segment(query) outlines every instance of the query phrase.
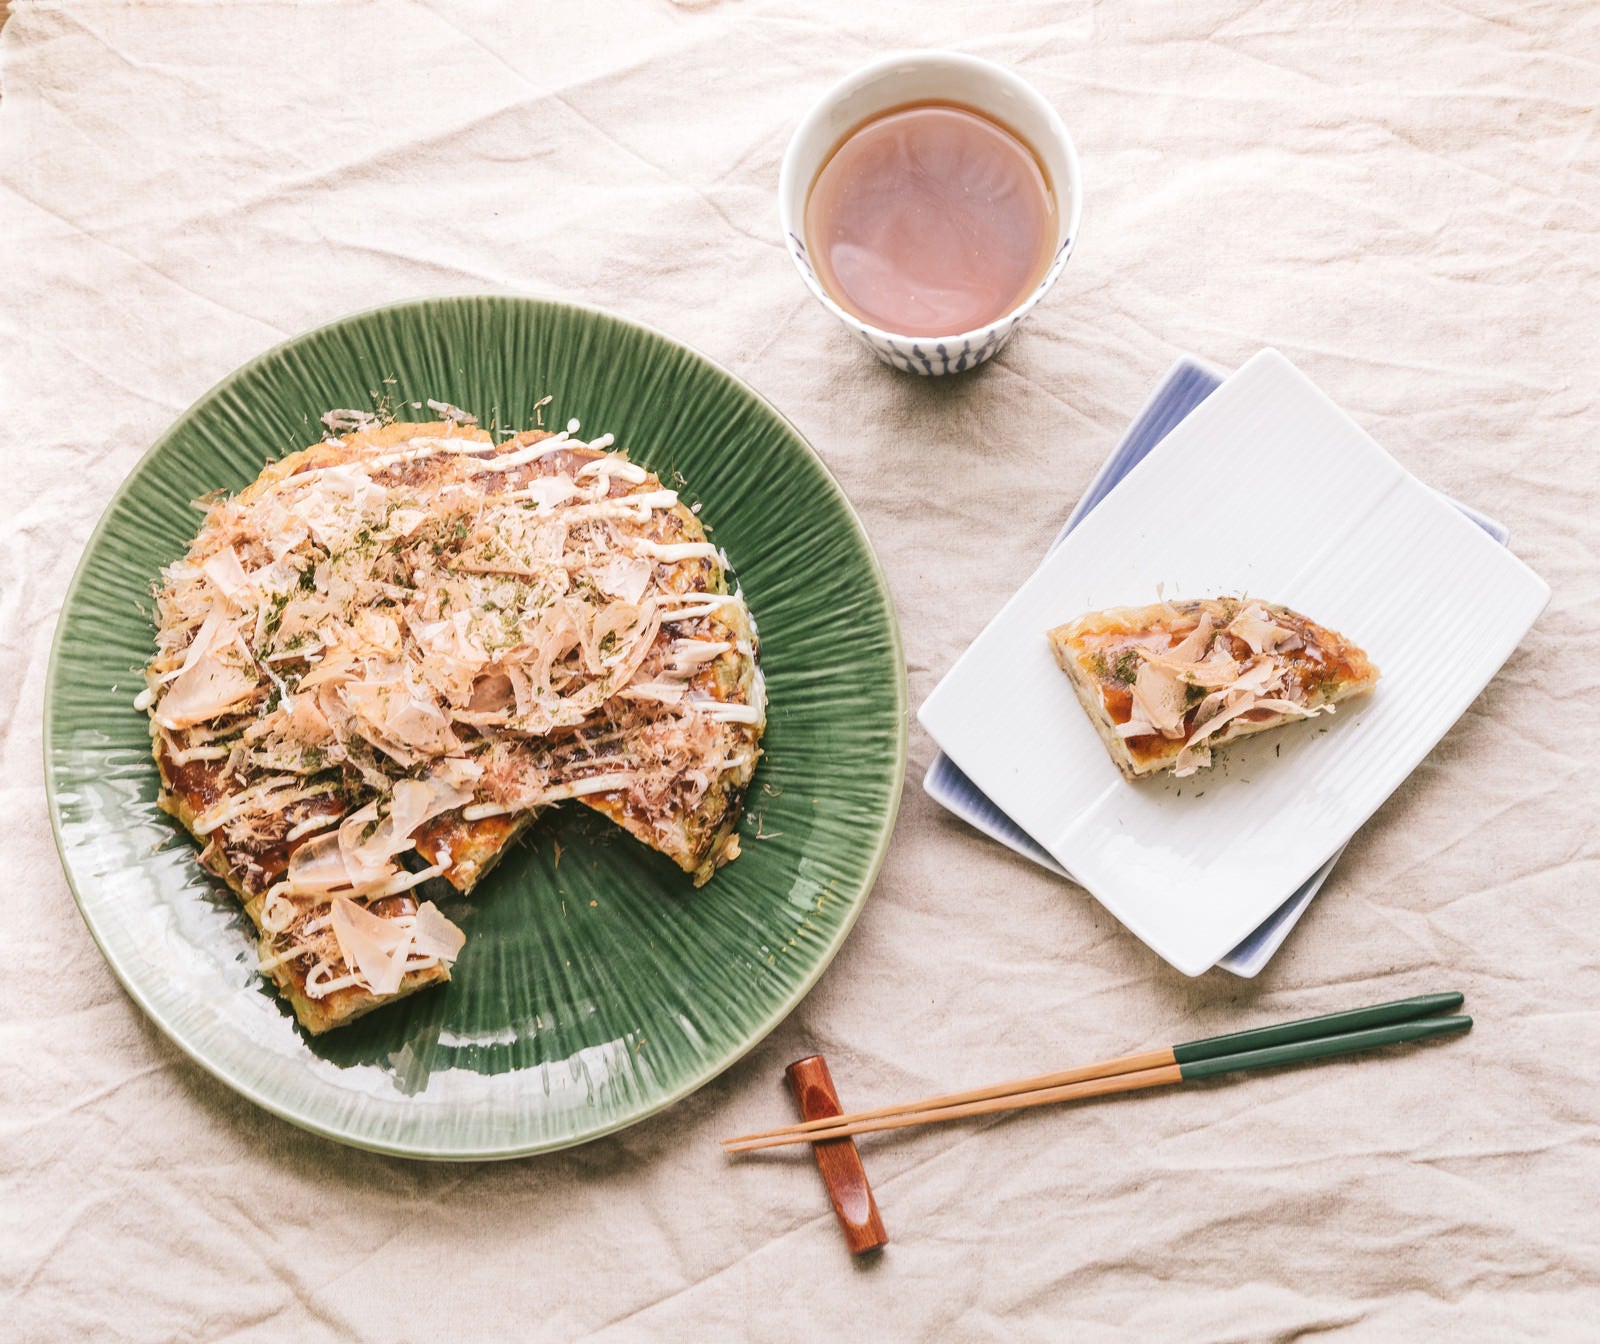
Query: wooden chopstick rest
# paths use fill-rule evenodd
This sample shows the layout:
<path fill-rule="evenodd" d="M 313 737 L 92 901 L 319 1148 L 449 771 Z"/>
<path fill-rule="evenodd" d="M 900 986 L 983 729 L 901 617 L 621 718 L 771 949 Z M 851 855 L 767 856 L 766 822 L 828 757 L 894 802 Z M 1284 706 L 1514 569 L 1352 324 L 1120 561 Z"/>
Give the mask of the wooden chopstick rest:
<path fill-rule="evenodd" d="M 881 1247 L 889 1240 L 853 1138 L 843 1137 L 813 1143 L 816 1161 L 852 1256 Z M 804 1120 L 825 1120 L 842 1116 L 843 1109 L 823 1056 L 814 1054 L 788 1065 L 786 1074 Z"/>

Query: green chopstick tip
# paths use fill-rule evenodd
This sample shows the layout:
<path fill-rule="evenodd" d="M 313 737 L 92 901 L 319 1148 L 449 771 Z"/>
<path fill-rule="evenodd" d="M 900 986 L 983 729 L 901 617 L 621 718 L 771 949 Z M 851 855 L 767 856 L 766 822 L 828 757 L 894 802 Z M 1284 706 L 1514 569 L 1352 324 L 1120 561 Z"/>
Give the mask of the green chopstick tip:
<path fill-rule="evenodd" d="M 1472 1018 L 1463 1016 L 1430 1017 L 1415 1020 L 1395 1022 L 1338 1033 L 1320 1038 L 1291 1040 L 1230 1054 L 1179 1062 L 1185 1081 L 1239 1071 L 1302 1063 L 1420 1040 L 1437 1035 L 1461 1033 L 1471 1028 Z"/>
<path fill-rule="evenodd" d="M 1174 1059 L 1181 1065 L 1228 1055 L 1315 1039 L 1334 1034 L 1432 1018 L 1436 1014 L 1459 1007 L 1465 998 L 1458 990 L 1423 995 L 1284 1023 L 1273 1024 L 1172 1046 Z"/>

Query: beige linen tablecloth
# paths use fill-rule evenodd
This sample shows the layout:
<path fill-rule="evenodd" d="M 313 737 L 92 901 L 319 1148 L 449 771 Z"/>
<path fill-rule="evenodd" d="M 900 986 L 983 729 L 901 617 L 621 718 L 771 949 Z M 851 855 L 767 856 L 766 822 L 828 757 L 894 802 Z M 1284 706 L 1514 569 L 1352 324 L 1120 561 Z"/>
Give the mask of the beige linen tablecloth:
<path fill-rule="evenodd" d="M 1595 759 L 1600 746 L 1595 375 L 1600 372 L 1600 13 L 1591 3 L 1065 4 L 636 3 L 601 5 L 20 3 L 0 38 L 0 389 L 5 915 L 0 941 L 0 1340 L 941 1339 L 1593 1338 L 1600 1312 L 1600 951 Z M 593 303 L 661 327 L 728 365 L 789 413 L 843 483 L 885 563 L 902 619 L 914 705 L 1029 572 L 1092 472 L 1176 353 L 1234 366 L 1266 344 L 1280 347 L 1419 476 L 1509 523 L 1515 549 L 1554 585 L 1553 603 L 1499 678 L 1357 839 L 1307 917 L 1259 980 L 1179 976 L 1086 897 L 947 818 L 916 787 L 934 748 L 913 725 L 909 786 L 882 879 L 833 968 L 792 1017 L 736 1067 L 670 1112 L 581 1150 L 502 1165 L 435 1167 L 348 1151 L 268 1117 L 179 1055 L 114 983 L 75 911 L 49 840 L 39 732 L 47 651 L 67 580 L 98 513 L 141 452 L 196 395 L 268 344 L 349 311 L 410 296 L 519 291 Z M 827 84 L 886 49 L 946 45 L 1010 64 L 1052 99 L 1076 137 L 1088 190 L 1081 244 L 1061 283 L 1001 359 L 977 374 L 933 384 L 880 367 L 805 293 L 776 239 L 774 183 L 789 130 Z M 787 1115 L 782 1065 L 821 1049 L 849 1103 L 899 1099 L 1264 1021 L 1452 986 L 1467 992 L 1473 1035 L 1436 1049 L 984 1123 L 881 1136 L 863 1148 L 894 1243 L 871 1267 L 849 1262 L 807 1155 L 730 1165 L 713 1140 Z"/>

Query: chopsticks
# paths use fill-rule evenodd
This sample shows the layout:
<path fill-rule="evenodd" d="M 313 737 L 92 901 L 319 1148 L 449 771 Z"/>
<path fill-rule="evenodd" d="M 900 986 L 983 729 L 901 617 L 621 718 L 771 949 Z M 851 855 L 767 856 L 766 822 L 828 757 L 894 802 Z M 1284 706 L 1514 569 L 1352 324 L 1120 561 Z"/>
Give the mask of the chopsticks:
<path fill-rule="evenodd" d="M 1000 1084 L 761 1131 L 722 1140 L 725 1151 L 735 1153 L 956 1119 L 1184 1082 L 1229 1073 L 1320 1059 L 1470 1029 L 1473 1020 L 1464 1016 L 1431 1016 L 1462 1005 L 1463 995 L 1450 991 L 1226 1034 Z"/>

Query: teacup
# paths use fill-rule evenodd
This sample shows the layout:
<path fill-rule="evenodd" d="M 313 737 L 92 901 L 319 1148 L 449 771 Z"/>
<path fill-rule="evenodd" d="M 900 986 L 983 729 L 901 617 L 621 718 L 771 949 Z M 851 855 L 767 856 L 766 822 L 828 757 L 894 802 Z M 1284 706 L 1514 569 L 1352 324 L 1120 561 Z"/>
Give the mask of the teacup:
<path fill-rule="evenodd" d="M 935 51 L 894 55 L 874 62 L 839 82 L 813 107 L 794 132 L 781 163 L 778 211 L 785 245 L 812 294 L 882 360 L 904 371 L 935 376 L 972 369 L 998 352 L 1061 274 L 1077 235 L 1082 199 L 1080 171 L 1073 143 L 1057 113 L 1031 86 L 1004 68 L 965 54 Z M 1042 278 L 1020 303 L 982 328 L 935 336 L 913 336 L 881 329 L 846 310 L 824 289 L 808 254 L 804 226 L 807 198 L 826 161 L 843 140 L 864 123 L 891 109 L 930 101 L 971 108 L 1007 128 L 1030 147 L 1043 168 L 1056 201 L 1057 238 L 1052 258 Z"/>

